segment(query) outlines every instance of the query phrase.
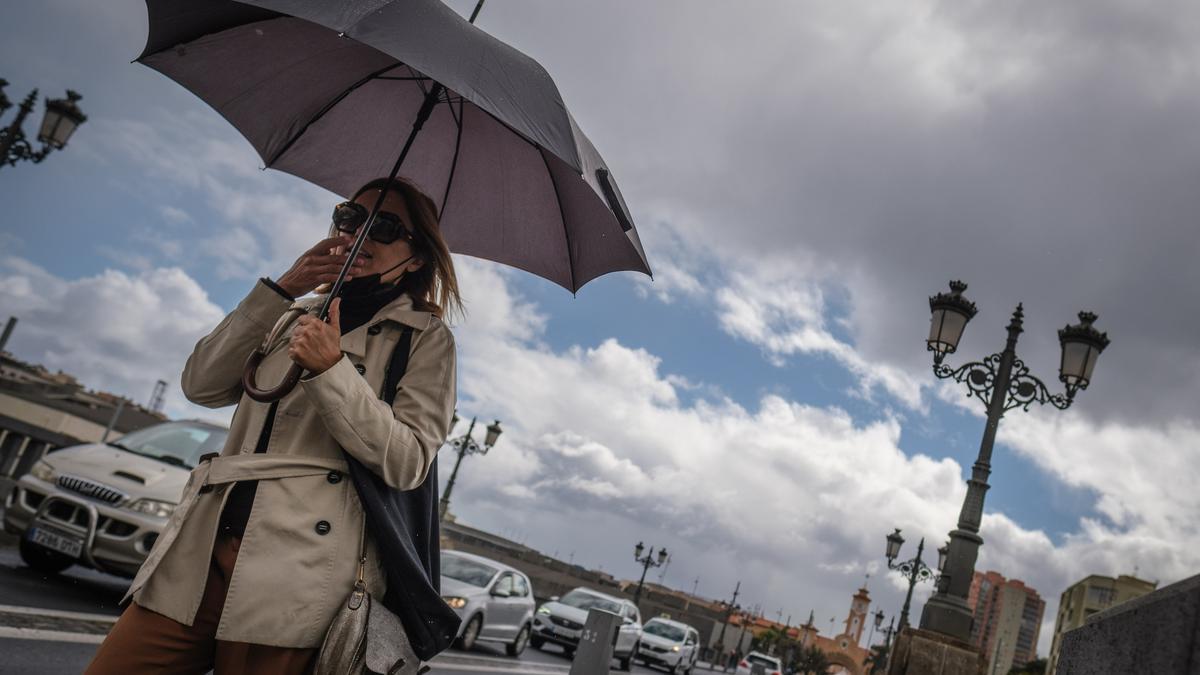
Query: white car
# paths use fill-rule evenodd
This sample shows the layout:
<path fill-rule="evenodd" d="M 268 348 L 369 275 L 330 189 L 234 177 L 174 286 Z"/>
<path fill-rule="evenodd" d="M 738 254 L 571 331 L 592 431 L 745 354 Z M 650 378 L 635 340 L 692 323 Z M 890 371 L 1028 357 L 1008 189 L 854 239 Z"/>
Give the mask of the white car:
<path fill-rule="evenodd" d="M 781 675 L 781 662 L 778 658 L 754 651 L 752 651 L 739 661 L 736 670 L 735 675 L 756 675 L 753 671 L 758 670 L 766 675 Z"/>
<path fill-rule="evenodd" d="M 441 551 L 441 596 L 462 618 L 457 644 L 461 649 L 470 650 L 479 642 L 504 644 L 507 654 L 516 657 L 522 653 L 529 642 L 535 605 L 531 583 L 523 573 L 511 567 L 485 557 L 457 551 Z"/>
<path fill-rule="evenodd" d="M 673 675 L 683 673 L 690 674 L 699 656 L 699 632 L 689 625 L 662 617 L 656 617 L 643 624 L 643 631 L 637 658 L 648 666 L 658 665 L 669 669 Z"/>
<path fill-rule="evenodd" d="M 640 613 L 633 602 L 581 587 L 574 589 L 560 598 L 553 598 L 538 609 L 534 621 L 534 629 L 529 642 L 536 649 L 541 649 L 546 642 L 560 645 L 569 656 L 573 656 L 576 649 L 590 609 L 594 608 L 614 613 L 621 617 L 622 623 L 617 632 L 613 653 L 613 657 L 618 660 L 621 669 L 628 671 L 636 654 L 642 637 L 642 627 Z"/>
<path fill-rule="evenodd" d="M 54 574 L 79 563 L 103 571 L 131 578 L 137 572 L 179 501 L 190 472 L 204 455 L 221 451 L 229 431 L 223 427 L 199 421 L 175 421 L 150 426 L 110 442 L 75 446 L 50 452 L 19 479 L 5 502 L 3 530 L 21 536 L 19 551 L 24 563 L 40 572 Z"/>

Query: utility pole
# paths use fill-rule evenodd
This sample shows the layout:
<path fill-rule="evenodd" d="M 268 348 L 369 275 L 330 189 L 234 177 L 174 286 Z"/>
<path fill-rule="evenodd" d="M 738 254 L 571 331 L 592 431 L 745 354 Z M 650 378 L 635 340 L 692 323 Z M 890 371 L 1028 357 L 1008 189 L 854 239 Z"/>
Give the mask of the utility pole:
<path fill-rule="evenodd" d="M 736 607 L 736 602 L 740 589 L 740 579 L 736 585 L 731 600 L 728 604 L 724 619 L 722 623 L 720 632 L 717 639 L 717 650 L 723 661 L 722 666 L 723 671 L 727 671 L 728 665 L 728 660 L 724 656 L 724 638 L 727 625 Z"/>

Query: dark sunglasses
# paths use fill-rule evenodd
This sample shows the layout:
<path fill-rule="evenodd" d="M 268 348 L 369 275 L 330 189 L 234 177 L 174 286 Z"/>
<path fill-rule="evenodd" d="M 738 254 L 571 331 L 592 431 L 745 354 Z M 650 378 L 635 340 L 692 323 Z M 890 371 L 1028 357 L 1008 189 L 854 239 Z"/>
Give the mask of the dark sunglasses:
<path fill-rule="evenodd" d="M 379 211 L 373 224 L 368 234 L 369 238 L 381 244 L 390 244 L 400 239 L 413 242 L 413 235 L 405 226 L 399 215 L 386 211 Z M 353 202 L 342 202 L 335 206 L 332 218 L 333 227 L 339 232 L 350 234 L 355 234 L 366 221 L 369 215 L 368 209 L 359 203 Z"/>

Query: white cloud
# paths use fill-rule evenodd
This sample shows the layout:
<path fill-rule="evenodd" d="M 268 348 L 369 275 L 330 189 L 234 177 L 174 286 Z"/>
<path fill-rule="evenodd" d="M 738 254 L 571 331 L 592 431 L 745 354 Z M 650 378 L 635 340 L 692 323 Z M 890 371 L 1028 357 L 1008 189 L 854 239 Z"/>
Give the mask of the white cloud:
<path fill-rule="evenodd" d="M 149 269 L 130 274 L 109 269 L 97 275 L 70 280 L 61 278 L 19 257 L 0 258 L 0 285 L 7 290 L 0 298 L 0 313 L 20 318 L 7 349 L 21 358 L 73 374 L 88 388 L 112 391 L 143 403 L 148 400 L 157 379 L 168 381 L 167 413 L 176 416 L 201 416 L 212 419 L 228 417 L 187 404 L 179 390 L 179 379 L 184 361 L 197 340 L 218 322 L 225 313 L 209 300 L 204 290 L 178 267 Z"/>

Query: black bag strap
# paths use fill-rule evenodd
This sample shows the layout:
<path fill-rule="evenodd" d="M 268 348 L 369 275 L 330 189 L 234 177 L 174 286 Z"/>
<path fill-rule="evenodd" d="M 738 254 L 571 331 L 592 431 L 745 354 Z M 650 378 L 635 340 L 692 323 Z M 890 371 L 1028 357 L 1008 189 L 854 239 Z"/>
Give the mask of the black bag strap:
<path fill-rule="evenodd" d="M 389 406 L 393 404 L 396 396 L 399 383 L 406 371 L 410 355 L 413 332 L 413 327 L 405 325 L 394 349 L 385 374 L 384 383 L 380 398 L 386 402 Z"/>
<path fill-rule="evenodd" d="M 364 508 L 366 521 L 383 562 L 387 581 L 387 591 L 379 602 L 400 619 L 414 651 L 421 660 L 428 661 L 451 645 L 458 632 L 461 620 L 442 598 L 440 592 L 440 531 L 437 506 L 438 500 L 437 462 L 432 463 L 423 483 L 414 489 L 402 491 L 387 486 L 380 477 L 345 452 L 351 478 Z M 412 344 L 413 328 L 405 326 L 393 352 L 386 371 L 380 399 L 392 406 L 402 377 L 407 370 Z"/>

